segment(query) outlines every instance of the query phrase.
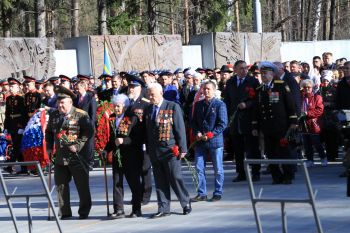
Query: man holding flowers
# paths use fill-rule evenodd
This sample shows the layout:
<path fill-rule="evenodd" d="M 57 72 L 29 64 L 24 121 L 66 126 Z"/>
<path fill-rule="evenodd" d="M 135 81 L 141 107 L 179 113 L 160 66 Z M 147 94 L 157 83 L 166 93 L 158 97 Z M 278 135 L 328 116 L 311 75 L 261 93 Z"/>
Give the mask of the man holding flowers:
<path fill-rule="evenodd" d="M 224 174 L 223 165 L 223 145 L 224 147 L 223 132 L 227 125 L 227 111 L 225 103 L 215 97 L 216 85 L 213 81 L 209 81 L 204 84 L 204 93 L 205 99 L 202 100 L 196 103 L 191 123 L 194 135 L 196 136 L 197 141 L 195 145 L 195 164 L 198 175 L 198 195 L 190 200 L 194 202 L 207 200 L 207 195 L 205 171 L 205 164 L 208 159 L 207 156 L 210 156 L 213 164 L 215 179 L 215 189 L 213 193 L 213 197 L 209 201 L 220 201 L 223 191 Z"/>

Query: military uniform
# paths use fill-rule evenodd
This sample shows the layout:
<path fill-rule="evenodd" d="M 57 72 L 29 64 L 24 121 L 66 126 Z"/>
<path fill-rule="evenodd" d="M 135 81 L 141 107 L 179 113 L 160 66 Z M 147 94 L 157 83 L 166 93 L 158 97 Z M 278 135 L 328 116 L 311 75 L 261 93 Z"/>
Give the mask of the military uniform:
<path fill-rule="evenodd" d="M 22 134 L 18 133 L 19 128 L 23 130 L 28 119 L 26 115 L 23 96 L 19 95 L 9 95 L 6 99 L 6 105 L 5 116 L 4 127 L 10 134 L 12 139 L 13 149 L 13 157 L 9 160 L 13 162 L 17 160 L 19 162 L 23 161 L 23 156 L 21 152 L 21 146 Z M 22 167 L 22 173 L 26 172 L 26 167 Z"/>
<path fill-rule="evenodd" d="M 33 92 L 29 92 L 24 95 L 24 103 L 26 112 L 28 119 L 32 117 L 33 116 L 35 111 L 40 108 L 41 104 L 41 94 L 37 91 L 31 91 Z"/>
<path fill-rule="evenodd" d="M 91 207 L 91 197 L 89 185 L 89 178 L 88 159 L 87 152 L 88 148 L 86 142 L 93 136 L 93 125 L 88 115 L 85 111 L 76 108 L 72 106 L 72 108 L 67 115 L 61 114 L 57 109 L 50 113 L 49 121 L 46 131 L 47 151 L 52 151 L 54 144 L 56 149 L 55 176 L 55 182 L 57 187 L 59 207 L 59 213 L 62 218 L 73 216 L 72 215 L 70 204 L 70 198 L 69 183 L 73 177 L 76 185 L 80 200 L 79 208 L 78 212 L 81 218 L 86 218 L 89 214 Z M 68 148 L 72 145 L 76 147 L 77 152 L 73 152 Z M 59 89 L 69 90 L 60 86 Z M 57 96 L 60 100 L 60 95 Z"/>
<path fill-rule="evenodd" d="M 142 157 L 142 171 L 141 175 L 142 185 L 142 202 L 145 204 L 149 202 L 151 197 L 152 189 L 152 183 L 151 164 L 149 156 L 147 152 L 143 149 L 141 157 Z M 138 120 L 135 129 L 135 130 L 139 133 L 135 134 L 138 138 L 139 136 L 140 146 L 141 146 L 145 144 L 144 135 L 145 129 L 146 131 L 145 121 L 143 120 L 144 116 L 145 109 L 150 105 L 149 100 L 141 96 L 137 100 L 132 103 L 130 112 L 131 111 L 134 115 L 136 115 Z"/>
<path fill-rule="evenodd" d="M 252 123 L 253 129 L 260 129 L 264 135 L 265 147 L 265 153 L 269 159 L 291 159 L 290 148 L 281 144 L 280 140 L 285 137 L 288 129 L 291 124 L 297 124 L 297 117 L 295 111 L 295 106 L 293 97 L 289 88 L 282 80 L 272 80 L 269 85 L 263 84 L 257 88 L 257 96 L 254 114 Z M 293 172 L 292 166 L 288 165 L 282 165 L 283 173 L 280 169 L 278 165 L 270 165 L 272 176 L 274 183 L 290 183 L 294 175 Z"/>

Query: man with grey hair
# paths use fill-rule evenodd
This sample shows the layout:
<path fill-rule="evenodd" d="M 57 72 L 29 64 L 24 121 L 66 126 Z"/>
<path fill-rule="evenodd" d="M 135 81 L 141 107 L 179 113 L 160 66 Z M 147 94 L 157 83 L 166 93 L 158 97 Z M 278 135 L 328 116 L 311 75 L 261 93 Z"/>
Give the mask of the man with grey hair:
<path fill-rule="evenodd" d="M 298 84 L 289 71 L 285 70 L 284 65 L 280 62 L 274 62 L 273 64 L 277 67 L 276 79 L 283 80 L 288 87 L 289 87 L 293 97 L 295 105 L 296 112 L 297 116 L 300 116 L 301 106 L 301 99 L 300 88 Z"/>
<path fill-rule="evenodd" d="M 182 178 L 181 165 L 181 159 L 187 154 L 186 134 L 182 111 L 179 105 L 174 102 L 163 99 L 163 90 L 161 85 L 157 83 L 151 83 L 147 89 L 151 105 L 146 109 L 145 118 L 147 133 L 147 150 L 150 156 L 153 169 L 155 184 L 157 192 L 158 206 L 158 212 L 150 217 L 153 218 L 158 218 L 170 215 L 170 203 L 171 199 L 170 192 L 170 186 L 172 187 L 183 209 L 183 214 L 186 215 L 192 211 L 189 195 Z"/>
<path fill-rule="evenodd" d="M 290 89 L 283 80 L 278 80 L 275 78 L 278 70 L 274 64 L 270 62 L 262 62 L 260 65 L 261 74 L 263 83 L 257 89 L 257 95 L 255 109 L 252 124 L 253 129 L 252 133 L 256 136 L 258 135 L 258 130 L 262 131 L 264 137 L 265 153 L 269 159 L 287 159 L 291 158 L 289 147 L 284 143 L 284 139 L 289 128 L 297 129 L 297 117 L 295 113 L 295 104 Z M 282 165 L 282 171 L 280 170 L 279 165 L 272 165 L 271 163 L 270 167 L 273 180 L 273 184 L 291 184 L 294 173 L 292 167 L 289 165 Z"/>

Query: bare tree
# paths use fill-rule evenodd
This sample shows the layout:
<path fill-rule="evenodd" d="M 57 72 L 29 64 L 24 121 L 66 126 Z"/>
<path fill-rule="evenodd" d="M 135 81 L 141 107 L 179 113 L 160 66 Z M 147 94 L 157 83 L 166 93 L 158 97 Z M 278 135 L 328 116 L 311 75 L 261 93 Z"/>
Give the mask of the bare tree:
<path fill-rule="evenodd" d="M 329 40 L 334 40 L 335 38 L 335 28 L 336 14 L 335 16 L 336 12 L 336 0 L 331 0 L 330 7 L 330 27 L 329 36 Z"/>
<path fill-rule="evenodd" d="M 99 34 L 102 35 L 106 35 L 108 34 L 107 25 L 107 15 L 106 4 L 106 0 L 99 0 L 98 3 L 98 18 L 99 24 L 98 22 Z"/>
<path fill-rule="evenodd" d="M 155 34 L 157 25 L 156 14 L 156 0 L 148 0 L 147 4 L 148 4 L 147 12 L 148 14 L 148 34 L 152 35 Z"/>
<path fill-rule="evenodd" d="M 236 27 L 236 31 L 239 32 L 240 32 L 241 28 L 240 30 L 241 27 L 240 26 L 240 19 L 239 15 L 240 17 L 239 4 L 239 0 L 236 0 L 234 5 L 235 13 Z"/>
<path fill-rule="evenodd" d="M 193 16 L 193 34 L 196 35 L 200 34 L 201 32 L 201 22 L 200 18 L 201 12 L 200 4 L 200 0 L 193 0 L 194 9 Z"/>
<path fill-rule="evenodd" d="M 45 37 L 46 37 L 46 27 L 45 23 L 46 15 L 45 4 L 45 0 L 36 0 L 35 2 L 35 6 L 37 15 L 35 24 L 36 28 L 35 27 L 36 36 L 40 38 Z"/>
<path fill-rule="evenodd" d="M 315 14 L 313 27 L 312 32 L 312 39 L 313 41 L 317 41 L 318 37 L 318 34 L 320 26 L 320 16 L 322 4 L 322 0 L 314 0 L 315 4 L 314 3 L 315 9 Z"/>
<path fill-rule="evenodd" d="M 74 37 L 78 37 L 79 35 L 79 0 L 71 0 L 71 36 Z"/>
<path fill-rule="evenodd" d="M 184 0 L 184 13 L 185 29 L 185 34 L 184 32 L 185 37 L 184 44 L 188 44 L 189 42 L 190 33 L 189 28 L 189 6 L 188 1 L 190 0 Z"/>
<path fill-rule="evenodd" d="M 329 9 L 330 6 L 329 1 L 323 1 L 322 4 L 323 21 L 322 32 L 323 36 L 322 37 L 323 40 L 327 40 L 328 39 L 329 25 L 329 19 L 328 15 Z"/>

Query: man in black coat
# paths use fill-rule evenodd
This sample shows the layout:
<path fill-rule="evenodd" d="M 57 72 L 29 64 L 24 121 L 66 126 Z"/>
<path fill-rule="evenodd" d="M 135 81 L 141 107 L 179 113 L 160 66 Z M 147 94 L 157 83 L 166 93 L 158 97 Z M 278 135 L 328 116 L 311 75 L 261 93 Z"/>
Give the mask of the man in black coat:
<path fill-rule="evenodd" d="M 93 93 L 87 91 L 88 87 L 89 77 L 84 75 L 78 75 L 78 81 L 75 86 L 77 91 L 77 97 L 73 102 L 75 107 L 85 111 L 86 112 L 87 112 L 93 125 L 95 126 L 96 122 L 96 113 L 97 105 L 95 97 Z M 94 134 L 92 137 L 88 139 L 87 143 L 89 150 L 88 155 L 90 167 L 90 170 L 92 170 L 94 162 Z"/>
<path fill-rule="evenodd" d="M 134 135 L 139 138 L 141 148 L 142 154 L 133 155 L 137 157 L 142 159 L 142 170 L 141 174 L 142 186 L 142 204 L 145 205 L 149 203 L 151 197 L 152 189 L 152 172 L 150 158 L 148 154 L 145 149 L 145 140 L 144 133 L 146 129 L 144 118 L 144 113 L 146 109 L 150 105 L 150 101 L 142 95 L 145 84 L 140 78 L 137 74 L 133 75 L 127 75 L 126 77 L 128 81 L 128 96 L 130 99 L 130 110 L 133 114 L 137 116 L 138 121 L 134 128 L 135 133 Z"/>
<path fill-rule="evenodd" d="M 170 190 L 170 186 L 172 187 L 183 209 L 183 214 L 186 215 L 190 213 L 192 209 L 190 203 L 190 198 L 182 177 L 180 157 L 184 157 L 187 151 L 186 134 L 182 111 L 180 107 L 177 103 L 165 100 L 163 97 L 163 90 L 161 85 L 157 83 L 153 83 L 148 86 L 148 94 L 151 104 L 147 109 L 145 116 L 147 135 L 147 149 L 151 159 L 158 201 L 158 212 L 150 218 L 158 218 L 168 216 L 170 215 L 170 203 L 171 199 Z"/>
<path fill-rule="evenodd" d="M 259 149 L 259 144 L 258 137 L 252 135 L 252 126 L 251 128 L 253 106 L 255 95 L 255 89 L 259 86 L 259 81 L 255 78 L 248 75 L 248 70 L 246 62 L 239 60 L 234 64 L 234 68 L 237 73 L 227 81 L 225 90 L 224 91 L 224 100 L 227 106 L 230 119 L 229 127 L 232 138 L 234 152 L 235 156 L 237 177 L 232 182 L 237 182 L 246 180 L 246 177 L 244 169 L 244 162 L 245 152 L 247 158 L 252 158 L 259 159 L 261 156 Z M 253 181 L 257 181 L 260 180 L 260 165 L 253 165 L 252 167 Z"/>
<path fill-rule="evenodd" d="M 342 110 L 343 109 L 350 109 L 350 61 L 345 63 L 343 68 L 344 72 L 344 76 L 340 82 L 338 84 L 336 91 L 336 97 L 335 99 L 336 109 Z"/>

